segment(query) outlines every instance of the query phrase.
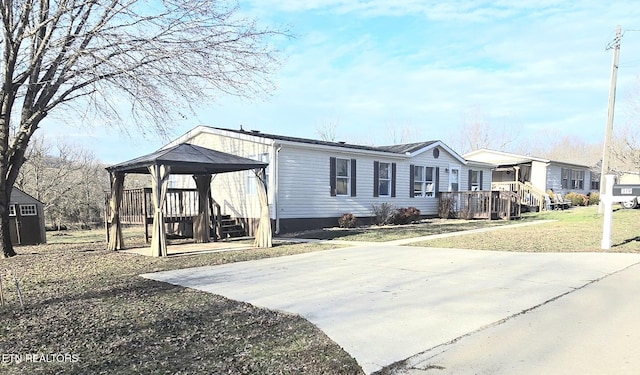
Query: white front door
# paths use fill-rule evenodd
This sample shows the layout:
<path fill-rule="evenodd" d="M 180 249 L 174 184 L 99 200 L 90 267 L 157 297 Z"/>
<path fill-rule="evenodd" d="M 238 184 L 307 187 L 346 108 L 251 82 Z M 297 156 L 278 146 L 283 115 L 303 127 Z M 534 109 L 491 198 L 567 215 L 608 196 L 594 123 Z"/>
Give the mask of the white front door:
<path fill-rule="evenodd" d="M 450 169 L 449 178 L 449 189 L 447 189 L 451 192 L 456 192 L 460 190 L 460 166 L 452 166 L 448 169 Z"/>

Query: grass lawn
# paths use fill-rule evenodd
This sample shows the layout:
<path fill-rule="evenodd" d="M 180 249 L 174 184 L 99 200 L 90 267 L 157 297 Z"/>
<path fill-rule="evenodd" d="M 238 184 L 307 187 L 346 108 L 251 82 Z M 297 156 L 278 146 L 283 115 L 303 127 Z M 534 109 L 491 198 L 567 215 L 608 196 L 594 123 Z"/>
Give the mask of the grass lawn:
<path fill-rule="evenodd" d="M 5 374 L 116 374 L 141 373 L 168 374 L 220 373 L 239 374 L 362 374 L 355 360 L 313 325 L 301 317 L 266 310 L 211 294 L 141 278 L 138 274 L 166 270 L 219 264 L 336 248 L 329 244 L 311 244 L 282 245 L 266 250 L 257 249 L 164 258 L 156 258 L 106 251 L 102 231 L 48 233 L 48 245 L 16 247 L 19 256 L 0 260 L 0 269 L 6 304 L 0 307 L 0 373 Z M 546 219 L 557 220 L 549 223 L 421 242 L 414 245 L 510 251 L 599 251 L 602 231 L 602 216 L 597 214 L 597 207 L 576 207 L 569 210 L 528 214 L 518 221 L 493 221 L 431 220 L 417 225 L 341 230 L 335 229 L 301 233 L 293 237 L 381 241 Z M 620 210 L 614 211 L 613 252 L 640 252 L 640 210 Z M 70 354 L 68 362 L 15 362 L 8 355 L 41 355 Z M 139 228 L 131 228 L 124 232 L 129 244 L 143 244 Z M 26 306 L 20 307 L 17 292 L 8 271 L 18 277 Z"/>
<path fill-rule="evenodd" d="M 501 230 L 425 241 L 411 244 L 417 246 L 456 248 L 488 250 L 534 252 L 575 252 L 604 251 L 600 249 L 602 235 L 603 215 L 599 215 L 597 205 L 588 207 L 574 207 L 568 210 L 560 211 L 544 211 L 540 213 L 529 213 L 524 215 L 522 221 L 549 219 L 557 221 L 520 228 L 505 228 Z M 613 245 L 610 252 L 640 252 L 640 210 L 626 210 L 614 205 L 613 220 Z"/>
<path fill-rule="evenodd" d="M 49 245 L 17 247 L 18 256 L 0 261 L 6 306 L 0 308 L 0 374 L 119 374 L 142 373 L 165 374 L 207 374 L 218 373 L 241 374 L 358 374 L 363 372 L 350 356 L 316 327 L 301 317 L 267 310 L 207 293 L 140 278 L 141 273 L 217 264 L 322 250 L 332 246 L 313 244 L 282 245 L 266 250 L 258 249 L 160 259 L 104 250 L 104 242 L 82 242 L 78 237 L 91 241 L 90 233 L 69 234 L 65 236 L 52 236 Z M 49 355 L 50 362 L 16 362 L 7 355 Z M 12 272 L 20 281 L 25 307 L 21 309 L 16 289 L 6 271 Z M 54 354 L 62 354 L 58 358 L 61 362 L 55 362 Z M 67 238 L 71 243 L 62 243 L 61 238 Z M 70 355 L 65 363 L 64 353 Z"/>
<path fill-rule="evenodd" d="M 511 222 L 500 220 L 490 221 L 486 220 L 428 219 L 419 223 L 407 225 L 371 226 L 346 229 L 338 228 L 328 228 L 289 234 L 284 236 L 291 238 L 297 238 L 331 240 L 338 239 L 352 241 L 381 242 L 446 233 L 467 230 L 491 227 L 512 224 Z"/>

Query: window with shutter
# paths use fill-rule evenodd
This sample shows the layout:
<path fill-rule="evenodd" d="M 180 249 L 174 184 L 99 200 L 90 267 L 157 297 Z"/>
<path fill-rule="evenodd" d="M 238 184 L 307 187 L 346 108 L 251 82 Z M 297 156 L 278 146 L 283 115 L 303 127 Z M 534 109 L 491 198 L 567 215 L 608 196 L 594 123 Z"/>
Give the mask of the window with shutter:
<path fill-rule="evenodd" d="M 434 167 L 418 166 L 414 166 L 412 175 L 413 179 L 413 197 L 434 197 Z"/>
<path fill-rule="evenodd" d="M 392 197 L 392 168 L 390 163 L 379 162 L 378 167 L 378 196 L 383 197 Z"/>
<path fill-rule="evenodd" d="M 346 159 L 331 157 L 330 160 L 330 182 L 331 196 L 356 196 L 356 159 Z"/>

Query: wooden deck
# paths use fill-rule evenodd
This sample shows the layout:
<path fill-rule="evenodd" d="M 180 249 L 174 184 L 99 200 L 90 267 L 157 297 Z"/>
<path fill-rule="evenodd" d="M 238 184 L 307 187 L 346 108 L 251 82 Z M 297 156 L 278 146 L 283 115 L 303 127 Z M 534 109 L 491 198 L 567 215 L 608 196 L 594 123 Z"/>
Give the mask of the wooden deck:
<path fill-rule="evenodd" d="M 492 190 L 507 191 L 514 192 L 518 197 L 520 203 L 529 211 L 533 210 L 538 211 L 546 210 L 547 206 L 546 201 L 548 197 L 547 193 L 535 187 L 529 182 L 524 183 L 517 181 L 511 181 L 509 182 L 492 182 Z"/>
<path fill-rule="evenodd" d="M 516 219 L 521 217 L 521 205 L 517 194 L 510 191 L 462 191 L 460 192 L 441 192 L 439 202 L 439 217 L 444 218 L 477 219 L 486 219 L 493 220 L 500 219 L 507 220 Z"/>
<path fill-rule="evenodd" d="M 163 209 L 167 234 L 179 237 L 193 237 L 193 221 L 199 211 L 199 196 L 196 189 L 168 189 Z M 145 239 L 148 243 L 150 236 L 149 225 L 153 223 L 154 210 L 151 198 L 152 188 L 124 189 L 120 211 L 120 223 L 127 225 L 145 225 Z M 244 227 L 239 229 L 234 219 L 224 217 L 220 212 L 220 207 L 216 202 L 211 202 L 210 212 L 212 226 L 216 228 L 212 236 L 214 241 L 220 238 L 233 237 L 228 233 L 236 233 L 241 234 L 245 232 Z M 107 237 L 110 224 L 111 211 L 109 203 L 109 192 L 105 192 L 105 222 L 107 226 Z"/>

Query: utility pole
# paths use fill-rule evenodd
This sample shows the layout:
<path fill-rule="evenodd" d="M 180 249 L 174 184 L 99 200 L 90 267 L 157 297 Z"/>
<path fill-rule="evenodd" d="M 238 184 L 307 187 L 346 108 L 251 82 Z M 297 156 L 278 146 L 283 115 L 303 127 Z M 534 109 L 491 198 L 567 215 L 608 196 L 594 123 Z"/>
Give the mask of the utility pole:
<path fill-rule="evenodd" d="M 617 76 L 619 61 L 620 44 L 622 35 L 621 30 L 621 26 L 617 24 L 615 40 L 609 45 L 607 49 L 614 49 L 611 79 L 611 83 L 609 96 L 608 113 L 607 124 L 605 134 L 604 146 L 601 167 L 600 190 L 600 197 L 605 196 L 603 195 L 611 192 L 606 192 L 605 175 L 611 173 L 609 163 L 611 148 L 611 141 L 613 129 Z M 603 209 L 602 200 L 599 206 L 599 213 L 602 213 Z"/>

